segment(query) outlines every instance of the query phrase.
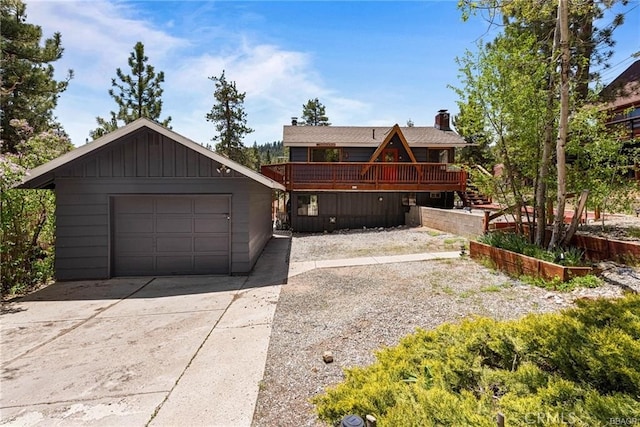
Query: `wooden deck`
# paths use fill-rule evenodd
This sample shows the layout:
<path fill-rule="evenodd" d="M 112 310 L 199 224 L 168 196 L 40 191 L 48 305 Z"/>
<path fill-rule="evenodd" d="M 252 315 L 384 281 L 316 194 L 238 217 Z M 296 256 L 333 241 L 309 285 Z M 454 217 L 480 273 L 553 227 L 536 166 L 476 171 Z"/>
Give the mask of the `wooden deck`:
<path fill-rule="evenodd" d="M 371 191 L 465 191 L 466 185 L 467 172 L 452 164 L 430 163 L 386 163 L 334 162 L 322 163 L 287 163 L 264 165 L 261 169 L 262 174 L 284 185 L 288 191 L 307 190 Z"/>

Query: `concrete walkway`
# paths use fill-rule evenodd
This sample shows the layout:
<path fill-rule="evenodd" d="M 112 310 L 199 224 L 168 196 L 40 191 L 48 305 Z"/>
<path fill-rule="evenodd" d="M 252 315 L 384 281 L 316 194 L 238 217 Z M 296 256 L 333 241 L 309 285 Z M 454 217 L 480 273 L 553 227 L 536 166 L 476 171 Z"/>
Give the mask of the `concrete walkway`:
<path fill-rule="evenodd" d="M 57 283 L 20 300 L 3 305 L 0 317 L 1 363 L 0 425 L 33 426 L 44 425 L 165 426 L 250 426 L 265 366 L 272 324 L 281 287 L 291 277 L 316 268 L 323 268 L 418 261 L 460 257 L 458 252 L 430 253 L 288 263 L 290 237 L 276 237 L 269 242 L 250 276 L 205 276 L 114 279 L 99 281 Z"/>
<path fill-rule="evenodd" d="M 432 253 L 424 253 L 397 255 L 364 257 L 329 260 L 308 261 L 294 262 L 290 263 L 288 277 L 292 277 L 318 268 L 330 268 L 367 265 L 411 262 L 444 259 L 460 258 L 460 252 L 436 252 Z"/>

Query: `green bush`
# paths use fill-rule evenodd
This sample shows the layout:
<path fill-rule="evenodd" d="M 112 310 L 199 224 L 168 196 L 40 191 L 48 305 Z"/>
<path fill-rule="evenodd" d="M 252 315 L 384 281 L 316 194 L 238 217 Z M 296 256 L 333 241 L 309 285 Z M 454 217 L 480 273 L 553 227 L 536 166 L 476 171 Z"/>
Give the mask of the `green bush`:
<path fill-rule="evenodd" d="M 27 170 L 59 156 L 73 147 L 65 135 L 53 130 L 34 135 L 33 130 L 24 120 L 11 120 L 11 124 L 23 139 L 16 147 L 17 153 L 0 153 L 0 274 L 2 295 L 26 292 L 32 288 L 51 279 L 53 275 L 53 262 L 55 227 L 55 196 L 51 190 L 24 190 L 13 188 L 21 182 Z"/>
<path fill-rule="evenodd" d="M 516 321 L 498 321 L 485 318 L 466 320 L 459 324 L 445 324 L 432 331 L 419 330 L 403 339 L 397 346 L 376 352 L 377 362 L 368 367 L 347 369 L 345 381 L 314 398 L 319 418 L 334 424 L 346 414 L 373 415 L 378 419 L 378 426 L 495 426 L 497 412 L 503 413 L 509 426 L 551 426 L 555 425 L 606 426 L 616 419 L 640 419 L 640 296 L 633 295 L 616 300 L 579 301 L 577 308 L 554 314 L 530 315 Z"/>
<path fill-rule="evenodd" d="M 592 288 L 596 288 L 600 286 L 604 283 L 602 279 L 594 275 L 590 274 L 585 276 L 580 276 L 574 277 L 565 282 L 557 276 L 550 280 L 546 280 L 539 277 L 538 278 L 530 276 L 521 276 L 519 279 L 523 282 L 530 285 L 556 291 L 570 291 L 579 287 Z"/>
<path fill-rule="evenodd" d="M 547 250 L 529 242 L 525 236 L 516 233 L 498 232 L 492 232 L 482 236 L 477 240 L 483 243 L 499 248 L 507 250 L 549 262 L 553 262 L 568 266 L 581 266 L 585 265 L 584 258 L 584 251 L 578 248 L 573 247 L 567 248 L 558 248 L 552 251 Z"/>

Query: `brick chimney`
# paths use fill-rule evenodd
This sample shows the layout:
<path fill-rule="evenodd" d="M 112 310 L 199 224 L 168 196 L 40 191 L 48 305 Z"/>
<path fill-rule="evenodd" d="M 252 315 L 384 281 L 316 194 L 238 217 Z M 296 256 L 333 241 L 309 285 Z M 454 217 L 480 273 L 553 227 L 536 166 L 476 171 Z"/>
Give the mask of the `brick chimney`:
<path fill-rule="evenodd" d="M 449 114 L 446 109 L 442 109 L 438 111 L 438 113 L 435 118 L 435 128 L 444 131 L 449 131 L 451 130 L 450 125 L 450 119 Z"/>

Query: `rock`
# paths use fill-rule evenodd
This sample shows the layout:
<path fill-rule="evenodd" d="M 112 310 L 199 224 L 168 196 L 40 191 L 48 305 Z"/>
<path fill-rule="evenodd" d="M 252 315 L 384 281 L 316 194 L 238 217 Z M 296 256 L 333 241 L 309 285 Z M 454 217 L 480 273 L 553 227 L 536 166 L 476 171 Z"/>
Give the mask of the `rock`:
<path fill-rule="evenodd" d="M 325 351 L 323 354 L 323 361 L 328 364 L 329 363 L 331 363 L 335 360 L 331 351 Z"/>
<path fill-rule="evenodd" d="M 609 283 L 634 293 L 640 293 L 640 275 L 633 269 L 629 267 L 616 265 L 614 266 L 603 270 L 601 274 L 602 279 Z"/>

